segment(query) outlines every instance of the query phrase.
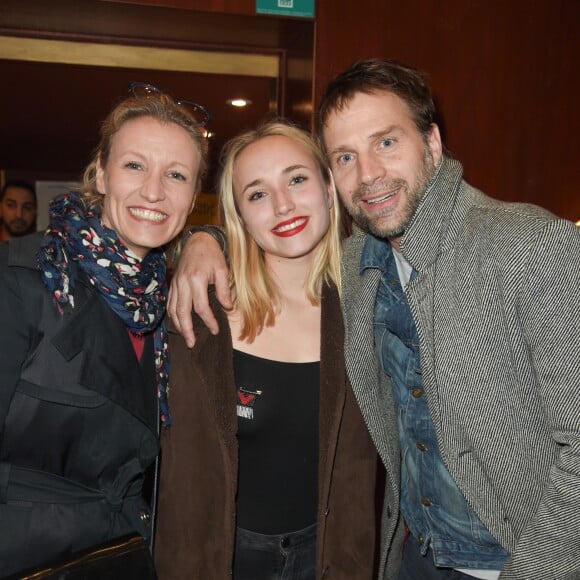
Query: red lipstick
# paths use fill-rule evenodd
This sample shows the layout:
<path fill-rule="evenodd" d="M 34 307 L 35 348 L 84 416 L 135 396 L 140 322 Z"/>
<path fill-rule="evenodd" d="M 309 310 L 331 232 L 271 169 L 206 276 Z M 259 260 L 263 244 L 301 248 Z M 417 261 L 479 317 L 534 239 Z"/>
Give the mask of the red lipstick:
<path fill-rule="evenodd" d="M 304 230 L 308 223 L 309 219 L 307 216 L 298 216 L 285 221 L 278 224 L 271 230 L 273 234 L 279 237 L 290 237 L 295 235 L 299 233 Z"/>

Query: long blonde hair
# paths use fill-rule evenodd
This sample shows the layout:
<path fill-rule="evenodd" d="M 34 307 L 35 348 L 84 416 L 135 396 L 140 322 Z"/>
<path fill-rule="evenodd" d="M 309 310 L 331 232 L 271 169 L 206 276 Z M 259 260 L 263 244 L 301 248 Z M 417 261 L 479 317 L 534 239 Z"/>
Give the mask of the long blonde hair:
<path fill-rule="evenodd" d="M 307 279 L 306 290 L 307 296 L 312 304 L 319 305 L 323 283 L 333 283 L 340 289 L 341 225 L 341 213 L 329 165 L 324 155 L 313 139 L 304 131 L 285 121 L 278 120 L 265 123 L 256 129 L 235 137 L 225 145 L 222 155 L 222 166 L 219 182 L 219 199 L 227 238 L 230 266 L 230 286 L 234 295 L 234 305 L 241 317 L 241 340 L 253 341 L 265 326 L 272 326 L 280 307 L 280 290 L 266 267 L 263 251 L 245 229 L 235 201 L 233 180 L 235 162 L 242 151 L 256 141 L 269 136 L 284 136 L 300 144 L 316 160 L 323 183 L 330 185 L 333 193 L 333 202 L 330 210 L 330 225 L 318 247 L 315 258 Z"/>

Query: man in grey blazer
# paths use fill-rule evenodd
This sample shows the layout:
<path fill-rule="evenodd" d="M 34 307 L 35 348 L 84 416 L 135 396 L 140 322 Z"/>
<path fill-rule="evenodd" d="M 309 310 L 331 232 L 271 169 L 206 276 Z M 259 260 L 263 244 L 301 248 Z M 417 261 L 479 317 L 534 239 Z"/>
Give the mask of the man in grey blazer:
<path fill-rule="evenodd" d="M 431 93 L 420 72 L 393 62 L 372 60 L 356 63 L 329 84 L 319 107 L 318 131 L 332 168 L 339 194 L 355 224 L 353 234 L 345 243 L 342 297 L 345 321 L 345 352 L 349 377 L 370 432 L 386 468 L 379 579 L 481 578 L 531 580 L 580 579 L 580 456 L 579 333 L 580 233 L 574 225 L 532 205 L 503 203 L 488 197 L 463 181 L 461 164 L 446 155 L 439 135 Z M 179 322 L 188 342 L 192 343 L 189 311 L 193 294 L 196 311 L 217 331 L 201 288 L 211 279 L 226 306 L 228 301 L 224 263 L 193 278 L 183 263 L 168 309 Z M 212 243 L 195 236 L 207 255 Z"/>

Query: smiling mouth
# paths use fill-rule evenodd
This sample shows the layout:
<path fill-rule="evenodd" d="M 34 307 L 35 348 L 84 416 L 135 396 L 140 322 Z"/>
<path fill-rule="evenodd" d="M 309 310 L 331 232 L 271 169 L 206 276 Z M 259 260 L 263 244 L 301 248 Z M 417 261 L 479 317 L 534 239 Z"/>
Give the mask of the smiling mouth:
<path fill-rule="evenodd" d="M 139 208 L 129 208 L 130 214 L 139 219 L 149 221 L 155 223 L 163 222 L 168 216 L 167 214 L 157 211 L 149 209 Z"/>
<path fill-rule="evenodd" d="M 284 233 L 292 230 L 301 226 L 306 222 L 306 218 L 302 217 L 295 220 L 289 223 L 273 228 L 274 233 Z"/>
<path fill-rule="evenodd" d="M 362 200 L 365 204 L 372 205 L 381 203 L 391 198 L 398 193 L 399 189 L 398 187 L 397 189 L 388 193 L 383 196 L 380 197 L 367 200 Z"/>

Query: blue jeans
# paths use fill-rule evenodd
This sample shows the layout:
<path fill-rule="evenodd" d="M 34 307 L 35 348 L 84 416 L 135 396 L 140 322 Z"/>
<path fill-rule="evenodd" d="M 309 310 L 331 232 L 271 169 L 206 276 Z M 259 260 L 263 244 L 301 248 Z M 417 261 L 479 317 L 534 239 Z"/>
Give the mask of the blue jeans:
<path fill-rule="evenodd" d="M 285 534 L 273 535 L 266 535 L 237 528 L 234 558 L 233 575 L 234 580 L 315 580 L 316 544 L 316 526 L 315 524 L 301 530 Z"/>
<path fill-rule="evenodd" d="M 407 538 L 404 544 L 402 560 L 397 580 L 476 580 L 471 576 L 466 575 L 451 568 L 439 568 L 435 566 L 432 550 L 428 550 L 425 556 L 421 556 L 420 547 L 416 539 L 410 534 Z"/>

